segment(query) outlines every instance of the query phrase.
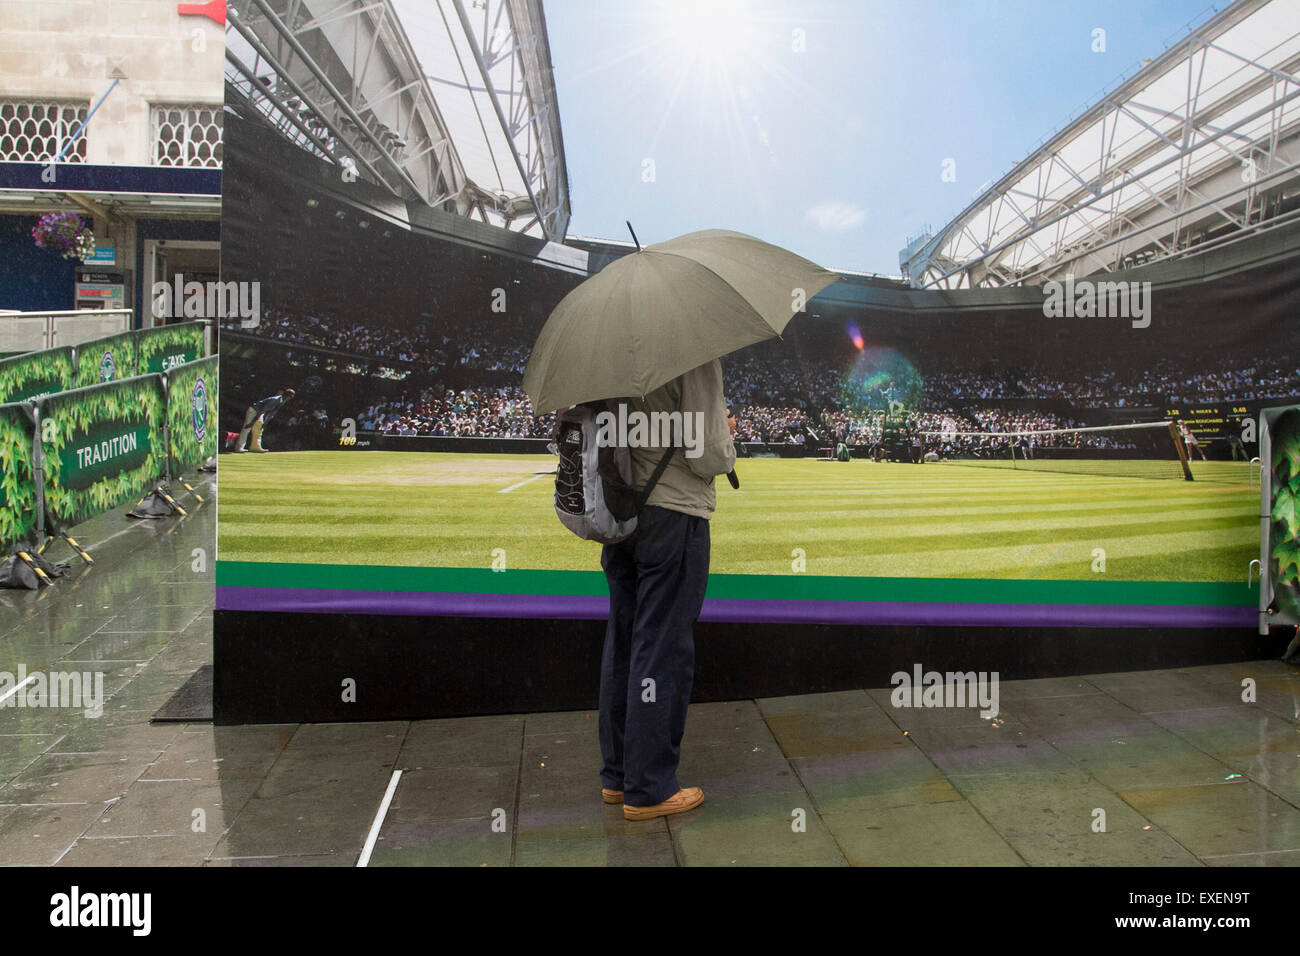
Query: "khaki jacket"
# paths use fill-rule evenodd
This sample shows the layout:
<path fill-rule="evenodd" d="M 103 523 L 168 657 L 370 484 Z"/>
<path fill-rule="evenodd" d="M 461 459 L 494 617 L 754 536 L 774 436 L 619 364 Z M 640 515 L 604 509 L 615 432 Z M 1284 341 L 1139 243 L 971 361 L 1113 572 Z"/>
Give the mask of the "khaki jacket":
<path fill-rule="evenodd" d="M 716 507 L 714 476 L 726 474 L 734 468 L 735 451 L 727 420 L 720 362 L 716 359 L 680 376 L 641 399 L 631 399 L 631 408 L 649 414 L 660 412 L 702 413 L 693 417 L 689 434 L 693 457 L 686 456 L 687 449 L 678 448 L 648 499 L 648 504 L 708 519 Z M 644 488 L 662 455 L 665 445 L 655 443 L 662 436 L 656 433 L 648 446 L 631 448 L 635 487 Z"/>

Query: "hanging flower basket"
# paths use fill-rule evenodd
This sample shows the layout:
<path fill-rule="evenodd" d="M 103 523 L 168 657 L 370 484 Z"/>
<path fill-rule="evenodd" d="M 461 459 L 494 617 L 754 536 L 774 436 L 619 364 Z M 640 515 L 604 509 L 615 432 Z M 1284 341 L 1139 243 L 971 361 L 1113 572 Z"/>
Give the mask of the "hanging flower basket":
<path fill-rule="evenodd" d="M 31 230 L 36 246 L 58 252 L 63 258 L 84 260 L 94 252 L 95 240 L 93 232 L 75 212 L 56 212 L 43 215 Z"/>

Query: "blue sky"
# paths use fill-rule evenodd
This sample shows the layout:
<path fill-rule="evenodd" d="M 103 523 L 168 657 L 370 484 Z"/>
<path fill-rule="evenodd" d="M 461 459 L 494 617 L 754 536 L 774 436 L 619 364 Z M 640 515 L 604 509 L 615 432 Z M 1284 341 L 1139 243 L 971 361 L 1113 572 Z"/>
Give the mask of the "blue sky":
<path fill-rule="evenodd" d="M 937 230 L 1071 116 L 1096 101 L 1144 57 L 1153 57 L 1211 12 L 1202 0 L 999 0 L 850 0 L 815 2 L 764 0 L 544 0 L 571 187 L 571 234 L 624 239 L 629 218 L 644 245 L 705 227 L 735 228 L 786 247 L 828 267 L 897 274 L 897 251 L 927 224 Z M 1092 51 L 1096 28 L 1104 29 L 1105 52 Z M 952 159 L 956 182 L 942 181 L 943 163 Z"/>

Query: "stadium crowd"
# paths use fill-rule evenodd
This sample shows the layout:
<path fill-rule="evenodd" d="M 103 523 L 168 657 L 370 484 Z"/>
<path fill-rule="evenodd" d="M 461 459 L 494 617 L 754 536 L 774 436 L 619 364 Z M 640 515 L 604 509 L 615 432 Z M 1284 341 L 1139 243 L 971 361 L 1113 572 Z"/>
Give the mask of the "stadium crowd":
<path fill-rule="evenodd" d="M 968 370 L 940 370 L 926 377 L 927 392 L 938 401 L 957 402 L 981 399 L 1028 398 L 1042 400 L 1059 399 L 1083 406 L 1120 408 L 1166 404 L 1207 404 L 1229 401 L 1250 401 L 1290 394 L 1300 373 L 1295 362 L 1282 358 L 1263 361 L 1253 359 L 1224 357 L 1215 371 L 1191 372 L 1184 363 L 1171 359 L 1158 359 L 1151 368 L 1090 370 L 1081 369 L 1066 383 L 1058 372 L 1035 366 L 1018 369 L 1015 373 L 1000 375 L 979 374 Z"/>
<path fill-rule="evenodd" d="M 400 379 L 411 373 L 374 368 L 366 359 L 408 363 L 425 379 L 459 372 L 454 384 L 408 388 L 400 397 L 374 401 L 357 420 L 360 430 L 409 436 L 551 437 L 554 416 L 534 419 L 527 397 L 515 383 L 524 371 L 539 321 L 525 317 L 493 316 L 492 322 L 448 322 L 425 317 L 402 326 L 268 309 L 258 326 L 245 330 L 233 319 L 224 326 L 231 331 L 338 352 L 357 360 L 334 363 L 337 371 Z M 1212 371 L 1190 371 L 1189 361 L 1170 354 L 1142 368 L 1090 368 L 1084 359 L 1067 382 L 1060 372 L 1039 363 L 1020 361 L 994 370 L 965 364 L 960 352 L 945 357 L 945 366 L 919 371 L 898 394 L 911 409 L 909 424 L 929 445 L 954 454 L 984 454 L 1007 447 L 997 433 L 1081 427 L 1085 422 L 1036 409 L 996 407 L 987 402 L 1049 400 L 1088 409 L 1258 400 L 1291 395 L 1300 376 L 1296 360 L 1284 355 L 1264 360 L 1224 355 Z M 789 343 L 766 342 L 729 357 L 724 363 L 724 387 L 737 421 L 738 441 L 825 446 L 841 441 L 853 448 L 878 445 L 892 385 L 859 384 L 855 393 L 848 369 L 857 353 L 838 347 L 831 358 L 820 348 L 796 341 Z M 1096 447 L 1126 447 L 1126 438 L 1077 433 L 1067 436 L 1034 436 L 1025 440 L 1032 446 L 1080 443 Z M 308 425 L 325 420 L 325 410 L 313 410 Z M 959 436 L 954 432 L 986 432 L 986 436 Z"/>
<path fill-rule="evenodd" d="M 1031 452 L 1033 448 L 1087 447 L 1124 448 L 1133 445 L 1129 440 L 1109 434 L 1067 432 L 1057 435 L 1025 435 L 1020 433 L 1069 429 L 1085 427 L 1084 422 L 1059 416 L 1048 412 L 990 407 L 969 407 L 961 411 L 951 408 L 938 411 L 912 412 L 906 415 L 907 427 L 922 436 L 923 445 L 942 454 L 980 457 L 1004 454 L 1012 437 Z M 887 414 L 882 410 L 859 416 L 842 410 L 823 409 L 820 418 L 827 440 L 855 447 L 875 447 L 881 440 Z"/>
<path fill-rule="evenodd" d="M 414 398 L 374 404 L 363 412 L 358 421 L 359 430 L 404 436 L 520 438 L 549 438 L 554 432 L 554 416 L 533 417 L 531 404 L 520 387 L 503 387 L 494 389 L 481 388 L 456 390 L 424 389 Z"/>
<path fill-rule="evenodd" d="M 281 342 L 308 345 L 365 357 L 416 364 L 435 373 L 451 367 L 522 375 L 531 347 L 531 338 L 516 338 L 522 345 L 509 345 L 510 338 L 503 329 L 506 320 L 495 315 L 490 334 L 487 326 L 464 325 L 449 329 L 444 322 L 436 329 L 431 320 L 422 320 L 400 329 L 392 326 L 309 315 L 298 316 L 284 310 L 268 309 L 257 326 L 246 330 L 234 319 L 225 321 L 224 327 L 232 331 L 262 336 Z"/>

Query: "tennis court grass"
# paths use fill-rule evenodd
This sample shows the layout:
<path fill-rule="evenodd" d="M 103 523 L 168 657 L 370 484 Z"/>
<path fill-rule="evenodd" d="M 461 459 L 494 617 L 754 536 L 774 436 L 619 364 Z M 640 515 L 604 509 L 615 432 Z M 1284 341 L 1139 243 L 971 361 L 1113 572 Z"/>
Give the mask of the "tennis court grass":
<path fill-rule="evenodd" d="M 807 573 L 852 576 L 1221 582 L 1244 582 L 1248 562 L 1258 553 L 1258 491 L 1249 484 L 1246 463 L 1196 462 L 1194 482 L 964 466 L 957 464 L 840 463 L 805 459 L 755 459 L 739 461 L 740 491 L 718 480 L 718 509 L 711 524 L 713 573 L 790 574 L 801 553 Z M 599 546 L 576 539 L 559 524 L 552 507 L 553 456 L 486 456 L 361 450 L 221 456 L 218 555 L 221 561 L 488 568 L 500 548 L 509 569 L 599 570 Z M 1097 572 L 1099 551 L 1105 551 L 1105 572 Z"/>

